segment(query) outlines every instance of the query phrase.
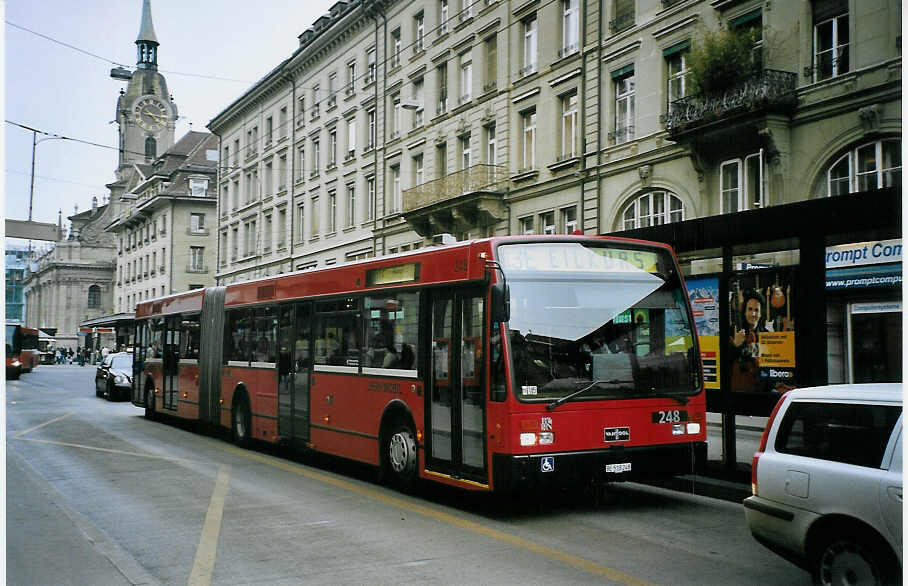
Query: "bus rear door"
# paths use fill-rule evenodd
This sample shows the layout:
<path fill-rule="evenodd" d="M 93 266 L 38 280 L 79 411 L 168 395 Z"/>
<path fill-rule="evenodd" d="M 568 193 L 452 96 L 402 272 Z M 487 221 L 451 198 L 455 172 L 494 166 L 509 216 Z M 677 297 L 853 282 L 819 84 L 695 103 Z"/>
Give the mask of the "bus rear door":
<path fill-rule="evenodd" d="M 311 366 L 311 303 L 301 302 L 281 307 L 279 323 L 278 390 L 278 433 L 293 444 L 301 445 L 309 441 L 309 398 Z"/>

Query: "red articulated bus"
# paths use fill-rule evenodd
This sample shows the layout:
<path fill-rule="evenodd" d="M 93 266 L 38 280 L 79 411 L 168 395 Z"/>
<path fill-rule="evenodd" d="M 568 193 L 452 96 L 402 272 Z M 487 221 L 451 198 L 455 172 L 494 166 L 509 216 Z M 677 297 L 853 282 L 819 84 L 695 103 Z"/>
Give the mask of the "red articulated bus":
<path fill-rule="evenodd" d="M 160 413 L 229 428 L 236 443 L 281 442 L 378 466 L 400 488 L 410 487 L 420 478 L 474 490 L 499 491 L 537 486 L 642 479 L 690 472 L 706 440 L 705 400 L 699 354 L 688 298 L 672 249 L 660 244 L 593 236 L 528 236 L 484 239 L 218 287 L 146 301 L 137 305 L 133 400 L 150 418 Z"/>
<path fill-rule="evenodd" d="M 6 379 L 18 379 L 22 372 L 30 372 L 41 363 L 41 354 L 38 349 L 39 329 L 25 327 L 19 324 L 6 324 L 6 340 L 5 344 L 6 358 Z"/>

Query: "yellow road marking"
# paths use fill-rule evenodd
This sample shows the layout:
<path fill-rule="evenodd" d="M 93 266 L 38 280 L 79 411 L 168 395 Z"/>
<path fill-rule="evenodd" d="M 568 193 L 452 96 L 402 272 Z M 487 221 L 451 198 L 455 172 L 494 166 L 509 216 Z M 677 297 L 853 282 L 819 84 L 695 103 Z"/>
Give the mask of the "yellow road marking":
<path fill-rule="evenodd" d="M 224 466 L 219 469 L 218 475 L 204 523 L 192 570 L 188 582 L 189 586 L 207 586 L 211 583 L 217 551 L 217 547 L 222 520 L 224 507 L 230 476 L 230 466 Z"/>
<path fill-rule="evenodd" d="M 61 416 L 53 419 L 33 427 L 20 432 L 13 437 L 13 439 L 17 439 L 24 435 L 41 428 L 59 421 L 74 415 L 75 413 L 71 412 Z"/>
<path fill-rule="evenodd" d="M 272 457 L 230 446 L 220 446 L 225 450 L 249 459 L 368 497 L 374 500 L 454 526 L 535 553 L 595 575 L 628 586 L 652 586 L 651 583 L 617 570 L 553 548 L 547 547 L 526 539 L 423 505 L 418 504 L 348 481 L 301 467 Z"/>
<path fill-rule="evenodd" d="M 32 438 L 24 438 L 14 437 L 20 441 L 38 443 L 68 447 L 79 448 L 89 450 L 104 452 L 122 455 L 133 456 L 171 461 L 179 461 L 194 462 L 195 460 L 188 458 L 184 458 L 168 456 L 163 456 L 151 454 L 104 448 L 75 443 L 36 439 Z"/>

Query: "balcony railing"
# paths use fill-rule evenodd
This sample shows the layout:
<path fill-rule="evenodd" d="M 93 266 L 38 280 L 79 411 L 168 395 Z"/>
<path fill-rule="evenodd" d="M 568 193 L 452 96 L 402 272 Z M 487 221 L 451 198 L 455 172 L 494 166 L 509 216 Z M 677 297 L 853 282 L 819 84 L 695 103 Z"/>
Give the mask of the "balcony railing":
<path fill-rule="evenodd" d="M 198 273 L 203 274 L 209 272 L 209 268 L 205 266 L 190 264 L 186 268 L 186 273 Z"/>
<path fill-rule="evenodd" d="M 717 120 L 721 120 L 742 112 L 755 112 L 769 110 L 789 110 L 797 104 L 796 87 L 797 73 L 766 69 L 760 74 L 719 95 L 693 96 L 682 98 L 671 103 L 667 114 L 662 117 L 665 128 L 670 134 L 678 134 Z"/>
<path fill-rule="evenodd" d="M 422 184 L 403 191 L 402 195 L 403 203 L 403 211 L 407 212 L 429 206 L 462 194 L 478 192 L 501 192 L 506 188 L 508 176 L 506 168 L 492 165 L 479 164 L 468 168 Z"/>

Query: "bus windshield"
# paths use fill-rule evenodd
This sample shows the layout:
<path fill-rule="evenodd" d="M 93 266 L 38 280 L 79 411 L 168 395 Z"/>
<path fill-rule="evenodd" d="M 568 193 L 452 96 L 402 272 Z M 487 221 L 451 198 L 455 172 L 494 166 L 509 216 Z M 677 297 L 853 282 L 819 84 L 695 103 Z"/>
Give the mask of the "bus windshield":
<path fill-rule="evenodd" d="M 516 394 L 521 401 L 555 400 L 577 392 L 576 400 L 657 397 L 671 396 L 683 401 L 700 390 L 700 373 L 694 344 L 692 323 L 681 281 L 670 254 L 665 250 L 628 244 L 555 242 L 500 245 L 498 255 L 510 288 L 511 310 L 508 326 Z"/>

